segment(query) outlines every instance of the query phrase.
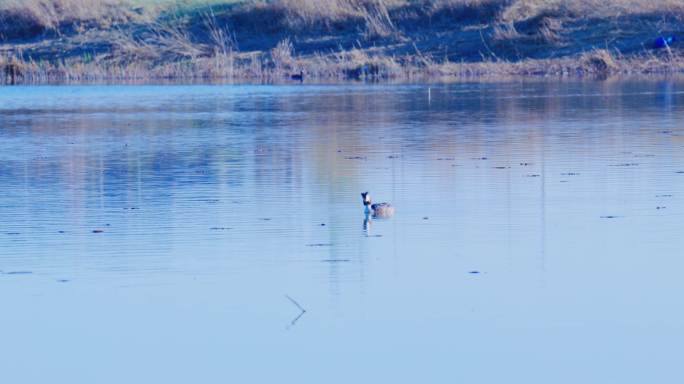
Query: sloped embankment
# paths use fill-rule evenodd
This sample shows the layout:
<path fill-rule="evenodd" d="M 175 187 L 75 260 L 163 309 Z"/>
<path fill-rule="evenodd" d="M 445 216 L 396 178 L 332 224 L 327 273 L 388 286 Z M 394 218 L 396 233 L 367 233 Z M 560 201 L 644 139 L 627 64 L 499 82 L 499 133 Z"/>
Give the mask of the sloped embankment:
<path fill-rule="evenodd" d="M 0 62 L 6 78 L 10 76 L 16 81 L 45 81 L 71 79 L 226 78 L 274 81 L 291 79 L 295 74 L 304 74 L 305 79 L 331 80 L 368 78 L 372 79 L 493 75 L 604 75 L 622 73 L 678 72 L 684 68 L 677 38 L 682 31 L 684 6 L 675 0 L 454 0 L 412 1 L 388 0 L 287 0 L 235 2 L 231 1 L 170 7 L 137 7 L 124 0 L 8 0 L 0 6 Z M 675 37 L 663 46 L 655 48 L 655 38 Z"/>

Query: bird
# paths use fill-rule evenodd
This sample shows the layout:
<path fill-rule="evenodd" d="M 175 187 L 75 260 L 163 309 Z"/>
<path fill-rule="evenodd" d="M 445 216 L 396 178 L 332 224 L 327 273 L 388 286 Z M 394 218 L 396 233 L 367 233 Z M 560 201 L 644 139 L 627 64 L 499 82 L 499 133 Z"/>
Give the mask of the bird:
<path fill-rule="evenodd" d="M 364 213 L 367 215 L 373 214 L 372 215 L 377 218 L 389 218 L 394 214 L 395 210 L 394 206 L 386 202 L 374 204 L 373 205 L 368 191 L 361 194 L 363 201 L 364 209 Z"/>
<path fill-rule="evenodd" d="M 291 75 L 291 79 L 294 80 L 298 81 L 303 82 L 304 76 L 303 70 L 302 72 L 301 70 L 299 74 L 295 74 Z"/>

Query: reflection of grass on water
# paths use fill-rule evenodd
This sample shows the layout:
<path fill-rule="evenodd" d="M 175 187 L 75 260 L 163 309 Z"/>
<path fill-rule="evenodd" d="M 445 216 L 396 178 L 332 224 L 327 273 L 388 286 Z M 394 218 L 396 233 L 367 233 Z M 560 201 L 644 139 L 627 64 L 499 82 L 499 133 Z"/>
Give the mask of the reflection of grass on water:
<path fill-rule="evenodd" d="M 672 0 L 566 0 L 284 0 L 262 1 L 214 0 L 5 0 L 0 3 L 0 63 L 6 80 L 21 81 L 176 78 L 241 79 L 264 81 L 288 80 L 302 71 L 307 79 L 409 79 L 417 77 L 459 77 L 485 75 L 599 75 L 681 71 L 684 67 L 677 40 L 659 50 L 653 47 L 656 36 L 673 36 L 684 17 L 684 3 Z"/>

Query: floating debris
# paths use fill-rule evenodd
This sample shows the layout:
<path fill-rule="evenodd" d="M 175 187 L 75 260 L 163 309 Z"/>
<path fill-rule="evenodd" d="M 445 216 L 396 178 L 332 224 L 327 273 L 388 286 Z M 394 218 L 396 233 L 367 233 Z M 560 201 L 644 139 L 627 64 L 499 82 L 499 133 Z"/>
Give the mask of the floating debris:
<path fill-rule="evenodd" d="M 141 208 L 137 207 L 125 207 L 122 209 L 127 210 L 138 210 Z"/>
<path fill-rule="evenodd" d="M 480 272 L 476 270 L 471 270 L 473 271 L 470 271 L 467 273 L 472 274 L 480 274 Z"/>
<path fill-rule="evenodd" d="M 657 206 L 656 209 L 658 210 L 665 209 L 668 207 L 664 206 Z"/>
<path fill-rule="evenodd" d="M 396 159 L 400 157 L 399 155 L 390 155 L 386 157 L 389 159 Z"/>
<path fill-rule="evenodd" d="M 523 162 L 522 163 L 521 161 L 520 166 L 527 166 L 531 165 L 531 163 Z"/>
<path fill-rule="evenodd" d="M 62 234 L 67 233 L 65 231 L 61 230 L 59 230 L 58 233 Z"/>
<path fill-rule="evenodd" d="M 312 244 L 308 244 L 305 246 L 310 247 L 329 247 L 334 245 L 331 243 L 314 243 Z"/>
<path fill-rule="evenodd" d="M 93 232 L 91 233 L 95 233 L 97 234 L 102 233 L 105 231 L 101 229 L 96 229 L 91 231 Z"/>
<path fill-rule="evenodd" d="M 299 309 L 300 313 L 291 321 L 289 325 L 289 326 L 285 328 L 288 329 L 296 324 L 299 319 L 307 312 L 298 302 L 288 295 L 284 296 L 294 305 Z"/>
<path fill-rule="evenodd" d="M 600 216 L 600 218 L 607 219 L 613 219 L 620 218 L 620 216 L 612 215 L 607 215 L 603 216 Z"/>
<path fill-rule="evenodd" d="M 326 224 L 325 223 L 321 223 L 320 226 L 326 226 Z"/>
<path fill-rule="evenodd" d="M 429 217 L 426 216 L 421 219 L 425 220 L 429 220 Z"/>

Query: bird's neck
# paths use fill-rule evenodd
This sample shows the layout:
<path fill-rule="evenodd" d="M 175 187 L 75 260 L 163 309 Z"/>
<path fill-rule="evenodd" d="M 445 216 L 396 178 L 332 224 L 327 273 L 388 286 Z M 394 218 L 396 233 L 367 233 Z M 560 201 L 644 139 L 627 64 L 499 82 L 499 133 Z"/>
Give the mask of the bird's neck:
<path fill-rule="evenodd" d="M 372 209 L 371 211 L 371 205 L 369 204 L 364 206 L 364 213 L 368 214 L 371 213 Z"/>

